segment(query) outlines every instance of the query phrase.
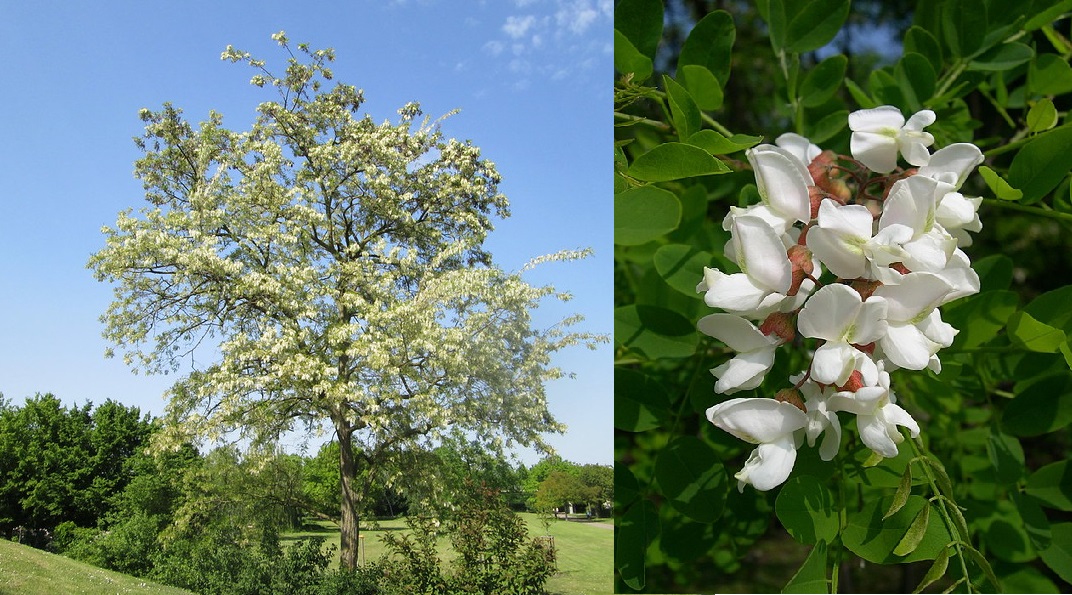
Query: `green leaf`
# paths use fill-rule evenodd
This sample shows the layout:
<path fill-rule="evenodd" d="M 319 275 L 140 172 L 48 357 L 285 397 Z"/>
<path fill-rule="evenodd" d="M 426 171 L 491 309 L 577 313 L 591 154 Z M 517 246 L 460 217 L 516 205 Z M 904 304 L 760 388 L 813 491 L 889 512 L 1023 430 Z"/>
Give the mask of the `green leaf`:
<path fill-rule="evenodd" d="M 828 549 L 826 541 L 819 541 L 813 548 L 801 566 L 782 590 L 783 594 L 796 593 L 830 593 L 830 584 L 827 575 L 827 567 Z"/>
<path fill-rule="evenodd" d="M 682 47 L 677 61 L 678 73 L 685 65 L 699 65 L 712 73 L 721 86 L 725 85 L 729 78 L 733 46 L 736 32 L 732 16 L 727 11 L 717 10 L 707 14 L 694 25 Z"/>
<path fill-rule="evenodd" d="M 1061 328 L 1072 333 L 1072 308 L 1068 308 L 1072 295 L 1072 285 L 1067 285 L 1057 289 L 1049 291 L 1037 297 L 1024 307 L 1023 310 L 1039 321 L 1054 327 Z"/>
<path fill-rule="evenodd" d="M 688 138 L 701 127 L 701 118 L 700 111 L 692 97 L 685 88 L 668 76 L 664 75 L 663 80 L 668 97 L 673 125 L 678 134 L 679 139 L 683 141 Z"/>
<path fill-rule="evenodd" d="M 723 88 L 713 73 L 703 66 L 690 64 L 680 67 L 678 71 L 679 80 L 688 89 L 699 108 L 707 111 L 721 109 L 724 100 Z"/>
<path fill-rule="evenodd" d="M 963 545 L 963 550 L 983 572 L 987 579 L 997 590 L 997 592 L 1003 592 L 1001 583 L 995 574 L 988 560 L 976 549 L 970 545 Z"/>
<path fill-rule="evenodd" d="M 906 53 L 895 67 L 895 77 L 912 110 L 917 111 L 925 105 L 935 92 L 937 78 L 933 68 L 925 57 L 917 53 Z"/>
<path fill-rule="evenodd" d="M 618 464 L 614 466 L 614 504 L 616 509 L 624 510 L 633 504 L 639 497 L 639 484 L 635 476 L 626 464 Z"/>
<path fill-rule="evenodd" d="M 655 463 L 655 477 L 664 495 L 675 509 L 693 520 L 703 523 L 711 523 L 718 519 L 722 514 L 729 486 L 727 474 L 719 458 L 708 444 L 692 436 L 678 436 L 660 451 Z"/>
<path fill-rule="evenodd" d="M 999 290 L 1007 290 L 1011 283 L 1013 272 L 1013 262 L 1009 257 L 1003 254 L 993 254 L 974 261 L 972 267 L 980 277 L 981 293 Z"/>
<path fill-rule="evenodd" d="M 987 453 L 995 472 L 995 477 L 999 483 L 1011 485 L 1016 483 L 1023 475 L 1025 470 L 1025 459 L 1024 452 L 1020 443 L 1017 439 L 1000 432 L 996 427 L 992 427 L 987 443 Z"/>
<path fill-rule="evenodd" d="M 1072 379 L 1067 375 L 1052 375 L 1021 382 L 1016 385 L 1017 396 L 1006 406 L 1002 418 L 1002 424 L 1005 431 L 1015 436 L 1026 437 L 1035 436 L 1054 431 L 1072 423 Z"/>
<path fill-rule="evenodd" d="M 645 565 L 647 548 L 659 534 L 659 520 L 658 513 L 653 503 L 647 500 L 642 500 L 629 508 L 617 521 L 615 536 L 615 565 L 624 583 L 634 590 L 641 590 L 646 583 Z"/>
<path fill-rule="evenodd" d="M 818 121 L 815 125 L 810 128 L 810 132 L 807 136 L 811 141 L 816 144 L 825 142 L 843 130 L 848 126 L 848 110 L 839 110 L 827 115 Z"/>
<path fill-rule="evenodd" d="M 615 342 L 621 346 L 640 351 L 650 358 L 679 358 L 692 356 L 698 343 L 699 336 L 691 322 L 672 310 L 648 305 L 631 305 L 616 308 L 614 312 L 615 324 Z"/>
<path fill-rule="evenodd" d="M 1067 150 L 1072 142 L 1072 126 L 1062 126 L 1038 135 L 1021 148 L 1010 165 L 1008 176 L 1009 184 L 1023 191 L 1023 203 L 1028 204 L 1036 202 L 1056 187 L 1072 168 L 1072 151 Z"/>
<path fill-rule="evenodd" d="M 987 185 L 994 193 L 997 198 L 1011 201 L 1020 200 L 1023 196 L 1023 192 L 1010 186 L 1008 182 L 1002 178 L 988 166 L 980 165 L 978 170 Z"/>
<path fill-rule="evenodd" d="M 1064 511 L 1072 511 L 1072 469 L 1068 460 L 1052 463 L 1041 468 L 1030 475 L 1027 482 L 1026 493 L 1035 498 L 1045 506 Z"/>
<path fill-rule="evenodd" d="M 670 286 L 681 293 L 699 300 L 700 294 L 695 290 L 699 281 L 703 276 L 703 267 L 711 265 L 712 255 L 688 245 L 678 244 L 672 244 L 659 247 L 654 256 L 654 262 L 656 270 Z"/>
<path fill-rule="evenodd" d="M 651 59 L 655 57 L 658 44 L 662 36 L 663 24 L 663 2 L 659 0 L 620 0 L 615 7 L 614 20 L 614 26 L 634 47 L 641 54 Z"/>
<path fill-rule="evenodd" d="M 897 490 L 895 493 L 889 508 L 882 518 L 883 521 L 897 512 L 906 504 L 911 493 L 912 481 L 912 477 L 911 464 L 906 467 Z"/>
<path fill-rule="evenodd" d="M 660 182 L 705 175 L 728 173 L 730 171 L 727 166 L 707 152 L 695 146 L 674 142 L 658 145 L 635 159 L 628 172 L 631 177 L 650 182 Z"/>
<path fill-rule="evenodd" d="M 679 224 L 681 213 L 681 203 L 672 192 L 650 186 L 629 189 L 614 196 L 614 242 L 620 245 L 639 245 L 653 240 L 674 230 Z"/>
<path fill-rule="evenodd" d="M 1034 56 L 1034 50 L 1027 45 L 1017 42 L 1008 42 L 991 48 L 969 63 L 968 70 L 985 71 L 1007 71 L 1030 61 Z"/>
<path fill-rule="evenodd" d="M 913 593 L 920 593 L 926 588 L 944 576 L 948 568 L 948 564 L 950 556 L 950 548 L 946 547 L 941 552 L 930 567 Z"/>
<path fill-rule="evenodd" d="M 834 509 L 832 496 L 827 488 L 814 477 L 807 475 L 792 478 L 782 487 L 775 504 L 775 510 L 778 518 L 789 534 L 802 543 L 813 544 L 820 540 L 831 541 L 837 536 L 839 526 L 838 513 Z"/>
<path fill-rule="evenodd" d="M 1047 98 L 1043 98 L 1034 104 L 1029 111 L 1027 117 L 1027 124 L 1031 132 L 1041 132 L 1053 128 L 1058 123 L 1058 113 L 1051 99 Z"/>
<path fill-rule="evenodd" d="M 1052 53 L 1044 53 L 1036 56 L 1035 60 L 1030 65 L 1028 71 L 1028 90 L 1032 93 L 1047 96 L 1053 96 L 1063 94 L 1072 91 L 1072 66 L 1060 56 Z"/>
<path fill-rule="evenodd" d="M 671 414 L 669 398 L 661 384 L 638 371 L 616 367 L 614 371 L 615 384 L 614 425 L 617 429 L 632 432 L 642 432 L 664 425 Z"/>
<path fill-rule="evenodd" d="M 923 506 L 904 535 L 893 550 L 894 556 L 905 556 L 913 552 L 919 546 L 925 535 L 929 525 L 930 505 Z"/>
<path fill-rule="evenodd" d="M 1072 523 L 1065 522 L 1052 525 L 1052 542 L 1048 548 L 1040 552 L 1040 556 L 1045 564 L 1066 582 L 1072 582 Z"/>
<path fill-rule="evenodd" d="M 940 72 L 944 66 L 942 55 L 941 47 L 937 39 L 928 31 L 918 26 L 913 25 L 905 34 L 904 43 L 904 53 L 917 53 L 924 56 L 930 64 L 934 72 Z"/>
<path fill-rule="evenodd" d="M 1026 22 L 1022 28 L 1026 31 L 1032 31 L 1051 24 L 1056 20 L 1064 13 L 1072 9 L 1072 0 L 1060 0 L 1051 6 L 1032 15 Z M 1039 5 L 1038 9 L 1043 8 Z"/>
<path fill-rule="evenodd" d="M 941 314 L 945 321 L 960 330 L 954 341 L 954 347 L 958 349 L 968 349 L 980 346 L 997 336 L 998 332 L 1004 328 L 1009 317 L 1016 311 L 1019 299 L 1015 292 L 1004 290 L 1000 291 L 986 291 L 949 305 Z"/>
<path fill-rule="evenodd" d="M 701 148 L 713 155 L 726 155 L 750 148 L 761 141 L 763 137 L 738 134 L 728 138 L 713 130 L 700 130 L 688 139 L 688 143 Z"/>
<path fill-rule="evenodd" d="M 1030 495 L 1011 489 L 1010 496 L 1017 509 L 1024 526 L 1025 531 L 1034 547 L 1040 551 L 1049 547 L 1052 538 L 1051 525 L 1037 499 Z"/>
<path fill-rule="evenodd" d="M 793 53 L 803 53 L 818 49 L 831 42 L 844 23 L 849 13 L 850 0 L 812 0 L 808 2 L 795 2 L 788 0 L 786 2 L 788 25 L 785 46 L 786 50 Z M 795 10 L 790 14 L 790 6 Z"/>
<path fill-rule="evenodd" d="M 616 70 L 623 75 L 632 73 L 636 81 L 643 81 L 650 77 L 653 71 L 653 63 L 650 57 L 644 56 L 617 28 L 614 32 L 614 65 Z"/>
<path fill-rule="evenodd" d="M 1013 314 L 1008 320 L 1007 329 L 1015 344 L 1022 346 L 1031 351 L 1045 353 L 1056 353 L 1060 345 L 1066 341 L 1066 334 L 1061 330 L 1040 322 L 1024 311 L 1020 311 Z"/>
<path fill-rule="evenodd" d="M 821 105 L 834 96 L 843 81 L 848 61 L 844 55 L 836 54 L 825 59 L 809 72 L 802 82 L 799 93 L 803 107 L 813 108 Z"/>
<path fill-rule="evenodd" d="M 942 28 L 947 46 L 951 51 L 954 57 L 970 57 L 982 46 L 988 27 L 986 4 L 983 0 L 946 0 L 942 6 Z"/>
<path fill-rule="evenodd" d="M 865 109 L 869 109 L 877 107 L 879 104 L 861 88 L 855 82 L 847 78 L 844 81 L 846 87 L 860 108 Z"/>
<path fill-rule="evenodd" d="M 886 564 L 935 559 L 952 539 L 942 523 L 929 523 L 914 550 L 903 557 L 895 554 L 894 550 L 900 543 L 925 506 L 930 506 L 924 497 L 911 495 L 903 508 L 885 520 L 882 519 L 883 511 L 889 508 L 891 498 L 873 498 L 865 502 L 862 510 L 849 514 L 847 526 L 842 535 L 843 544 L 851 551 L 862 558 L 875 563 Z"/>

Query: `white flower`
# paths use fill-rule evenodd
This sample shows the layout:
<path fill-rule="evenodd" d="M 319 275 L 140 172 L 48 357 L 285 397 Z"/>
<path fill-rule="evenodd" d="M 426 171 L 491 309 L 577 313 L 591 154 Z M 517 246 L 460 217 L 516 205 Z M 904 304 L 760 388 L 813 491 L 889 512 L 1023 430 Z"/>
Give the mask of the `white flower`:
<path fill-rule="evenodd" d="M 926 148 L 934 142 L 933 136 L 921 130 L 935 121 L 936 116 L 932 110 L 923 110 L 916 113 L 906 123 L 899 109 L 891 106 L 883 106 L 876 108 L 859 110 L 848 115 L 849 128 L 853 131 L 850 140 L 850 150 L 854 158 L 877 173 L 890 173 L 897 167 L 897 155 L 899 151 L 908 163 L 917 166 L 922 166 L 928 163 L 930 156 Z"/>
<path fill-rule="evenodd" d="M 937 275 L 924 272 L 914 272 L 903 276 L 898 285 L 883 285 L 875 290 L 874 296 L 884 297 L 887 303 L 887 328 L 885 336 L 879 340 L 883 355 L 894 364 L 903 368 L 920 370 L 931 365 L 941 367 L 935 355 L 939 349 L 950 345 L 957 331 L 942 321 L 936 309 L 953 288 L 950 284 Z"/>
<path fill-rule="evenodd" d="M 784 224 L 774 229 L 782 234 L 796 221 L 807 223 L 811 219 L 810 202 L 808 186 L 812 185 L 813 181 L 806 165 L 791 152 L 778 146 L 767 144 L 761 144 L 746 151 L 747 158 L 753 168 L 760 197 L 773 216 L 781 220 Z"/>
<path fill-rule="evenodd" d="M 814 159 L 822 153 L 822 149 L 805 137 L 792 132 L 784 133 L 775 139 L 775 144 L 790 153 L 800 161 L 805 167 L 809 166 Z"/>
<path fill-rule="evenodd" d="M 821 387 L 814 381 L 806 381 L 801 386 L 801 391 L 805 398 L 805 407 L 807 411 L 808 423 L 806 430 L 807 441 L 809 446 L 814 446 L 816 440 L 820 434 L 825 434 L 819 450 L 821 460 L 830 461 L 835 457 L 839 449 L 841 438 L 841 426 L 836 411 L 829 407 L 829 398 L 835 394 L 835 388 L 831 386 Z M 802 374 L 789 378 L 790 382 L 797 383 L 801 380 Z"/>
<path fill-rule="evenodd" d="M 762 333 L 755 325 L 743 318 L 730 314 L 716 313 L 703 317 L 697 325 L 700 331 L 721 341 L 739 354 L 733 358 L 710 371 L 718 378 L 714 388 L 716 392 L 727 394 L 758 387 L 774 362 L 776 346 L 781 342 L 777 337 L 770 337 Z"/>
<path fill-rule="evenodd" d="M 767 398 L 737 398 L 715 405 L 707 410 L 707 417 L 712 424 L 742 440 L 757 445 L 746 462 L 744 468 L 735 475 L 739 491 L 743 491 L 744 485 L 749 484 L 762 491 L 767 491 L 783 483 L 791 473 L 796 457 L 796 450 L 799 444 L 794 434 L 808 425 L 808 416 L 794 405 Z"/>
<path fill-rule="evenodd" d="M 901 259 L 901 244 L 911 239 L 912 229 L 901 225 L 889 225 L 872 237 L 874 222 L 871 212 L 863 205 L 841 205 L 832 200 L 823 200 L 819 207 L 817 224 L 808 231 L 807 246 L 826 267 L 841 278 L 852 279 L 869 276 L 869 263 L 884 266 Z"/>
<path fill-rule="evenodd" d="M 878 224 L 879 233 L 892 226 L 903 226 L 911 229 L 911 236 L 888 253 L 886 260 L 875 260 L 873 264 L 886 265 L 899 261 L 911 270 L 935 272 L 945 268 L 957 244 L 955 239 L 939 226 L 935 226 L 937 201 L 954 189 L 952 185 L 928 177 L 915 175 L 894 183 L 884 204 L 883 211 Z M 898 231 L 899 236 L 904 231 Z"/>
<path fill-rule="evenodd" d="M 726 274 L 718 270 L 705 267 L 703 280 L 697 285 L 697 292 L 704 292 L 707 305 L 740 315 L 758 318 L 777 309 L 785 299 L 792 282 L 792 268 L 780 235 L 759 217 L 743 216 L 734 219 L 732 237 L 734 257 L 743 272 L 734 274 Z"/>
<path fill-rule="evenodd" d="M 811 378 L 822 384 L 844 384 L 858 364 L 858 360 L 868 356 L 852 346 L 870 344 L 885 336 L 887 331 L 887 305 L 885 299 L 873 296 L 864 301 L 854 289 L 842 284 L 835 284 L 822 287 L 808 300 L 798 317 L 798 326 L 802 335 L 827 341 L 815 351 L 811 367 Z"/>
<path fill-rule="evenodd" d="M 857 415 L 857 424 L 861 439 L 871 450 L 888 459 L 898 455 L 897 445 L 903 441 L 903 437 L 897 427 L 902 425 L 910 430 L 912 437 L 917 437 L 920 431 L 918 425 L 909 413 L 895 403 L 896 398 L 890 390 L 889 374 L 883 369 L 880 361 L 877 382 L 873 385 L 860 388 L 853 392 L 839 392 L 829 398 L 828 407 L 836 411 L 844 411 Z"/>
<path fill-rule="evenodd" d="M 917 175 L 928 177 L 948 183 L 959 189 L 973 169 L 981 163 L 984 158 L 978 147 L 970 143 L 954 143 L 936 151 L 931 155 L 928 163 L 919 168 Z"/>

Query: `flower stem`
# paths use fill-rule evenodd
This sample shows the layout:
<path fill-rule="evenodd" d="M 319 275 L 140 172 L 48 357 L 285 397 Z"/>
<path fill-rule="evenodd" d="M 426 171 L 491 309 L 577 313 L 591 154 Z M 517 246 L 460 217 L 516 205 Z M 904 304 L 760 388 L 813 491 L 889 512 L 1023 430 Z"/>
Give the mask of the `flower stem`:
<path fill-rule="evenodd" d="M 1067 213 L 1039 207 L 1024 205 L 1014 202 L 1005 201 L 996 199 L 984 198 L 982 203 L 994 207 L 1002 208 L 1064 221 L 1072 221 L 1072 213 Z"/>
<path fill-rule="evenodd" d="M 940 504 L 936 507 L 953 539 L 953 543 L 963 576 L 963 581 L 968 585 L 968 593 L 973 593 L 973 588 L 961 545 L 969 536 L 961 536 L 949 513 L 945 507 L 949 502 L 953 502 L 951 495 L 944 495 L 939 488 L 930 468 L 920 440 L 911 438 L 907 441 L 911 444 L 916 460 L 918 459 L 933 493 L 939 496 Z"/>

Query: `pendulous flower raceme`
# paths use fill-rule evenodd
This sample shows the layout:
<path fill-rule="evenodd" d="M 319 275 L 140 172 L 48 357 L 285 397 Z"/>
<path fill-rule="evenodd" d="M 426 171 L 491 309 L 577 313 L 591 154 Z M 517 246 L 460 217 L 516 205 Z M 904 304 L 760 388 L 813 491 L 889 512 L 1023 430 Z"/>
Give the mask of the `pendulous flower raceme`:
<path fill-rule="evenodd" d="M 790 132 L 746 152 L 755 173 L 761 203 L 744 208 L 733 207 L 722 224 L 731 236 L 724 253 L 741 268 L 737 274 L 706 267 L 697 288 L 709 306 L 723 310 L 700 319 L 698 330 L 724 343 L 738 355 L 712 370 L 716 392 L 727 394 L 758 388 L 772 367 L 778 347 L 787 343 L 810 348 L 811 363 L 773 398 L 733 398 L 707 409 L 707 417 L 715 426 L 757 446 L 736 478 L 741 491 L 747 483 L 765 491 L 784 483 L 792 470 L 798 449 L 805 441 L 813 447 L 821 434 L 820 458 L 832 460 L 841 445 L 841 414 L 855 415 L 861 441 L 879 457 L 896 457 L 903 427 L 916 437 L 921 429 L 911 415 L 897 404 L 888 373 L 899 368 L 940 372 L 939 350 L 950 345 L 958 331 L 941 319 L 940 305 L 979 291 L 980 280 L 960 246 L 971 245 L 970 233 L 982 229 L 977 212 L 981 199 L 965 197 L 958 191 L 970 172 L 984 160 L 981 151 L 971 143 L 954 143 L 930 154 L 933 136 L 922 129 L 935 122 L 935 113 L 924 109 L 906 120 L 897 108 L 886 106 L 850 113 L 850 157 L 823 150 L 803 137 Z M 898 156 L 914 168 L 898 168 Z"/>

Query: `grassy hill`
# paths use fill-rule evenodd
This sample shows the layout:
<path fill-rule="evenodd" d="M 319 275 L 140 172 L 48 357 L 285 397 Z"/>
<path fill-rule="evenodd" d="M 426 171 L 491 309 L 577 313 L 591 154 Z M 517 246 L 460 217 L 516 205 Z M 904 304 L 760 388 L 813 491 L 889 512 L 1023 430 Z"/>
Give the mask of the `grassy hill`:
<path fill-rule="evenodd" d="M 153 583 L 134 577 L 102 569 L 64 557 L 0 539 L 0 594 L 49 595 L 64 593 L 94 595 L 112 595 L 129 593 L 159 595 L 191 595 L 188 591 Z"/>

